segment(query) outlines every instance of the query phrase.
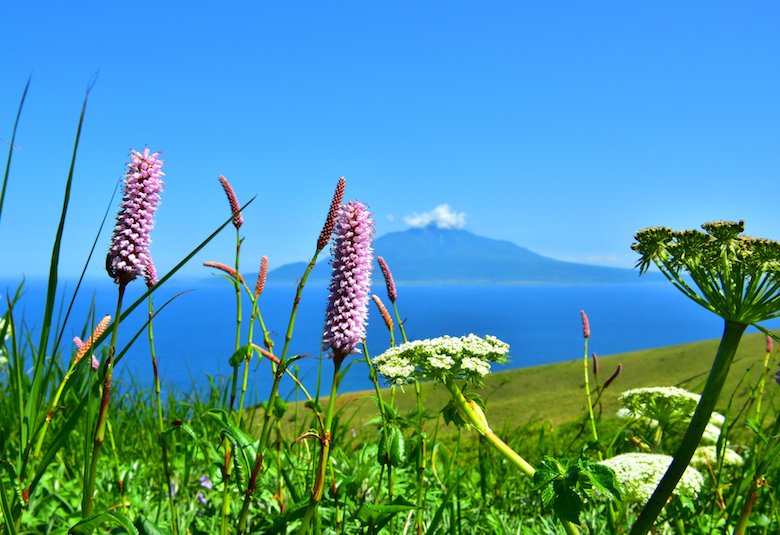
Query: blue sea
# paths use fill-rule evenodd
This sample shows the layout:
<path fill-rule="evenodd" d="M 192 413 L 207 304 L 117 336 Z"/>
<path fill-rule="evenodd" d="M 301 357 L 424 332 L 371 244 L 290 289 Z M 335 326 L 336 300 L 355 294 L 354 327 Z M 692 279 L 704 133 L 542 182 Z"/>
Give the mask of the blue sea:
<path fill-rule="evenodd" d="M 668 282 L 593 286 L 475 286 L 399 287 L 397 304 L 409 340 L 446 335 L 491 334 L 511 345 L 511 361 L 505 369 L 526 367 L 582 358 L 583 344 L 580 310 L 587 311 L 592 332 L 588 348 L 599 356 L 715 338 L 721 336 L 724 321 L 686 298 Z M 227 281 L 217 277 L 213 280 L 169 281 L 153 295 L 156 309 L 172 299 L 154 319 L 154 343 L 164 388 L 191 390 L 194 385 L 201 389 L 208 384 L 208 376 L 229 375 L 232 370 L 228 363 L 235 347 L 236 325 L 235 292 Z M 316 387 L 320 341 L 327 298 L 326 287 L 304 288 L 289 354 L 311 354 L 297 363 L 303 383 L 312 393 Z M 63 347 L 71 347 L 73 336 L 81 336 L 94 295 L 97 319 L 115 312 L 117 288 L 109 280 L 84 282 L 63 333 Z M 281 353 L 296 287 L 268 286 L 259 300 L 266 327 L 272 331 L 276 352 Z M 120 380 L 129 381 L 129 373 L 140 383 L 151 385 L 152 371 L 148 338 L 145 333 L 140 336 L 116 368 Z M 17 323 L 22 314 L 30 329 L 40 324 L 46 288 L 43 282 L 26 281 L 24 295 L 14 310 Z M 371 303 L 367 340 L 370 354 L 376 356 L 389 347 L 389 334 L 375 306 Z M 266 358 L 259 367 L 253 365 L 250 372 L 252 399 L 266 399 L 273 378 Z M 147 319 L 148 303 L 143 303 L 120 325 L 119 349 L 137 333 Z M 341 391 L 358 391 L 372 388 L 365 363 L 356 363 L 345 376 Z M 128 306 L 146 290 L 140 281 L 129 284 L 124 305 Z M 242 343 L 246 343 L 250 316 L 249 301 L 244 295 Z M 323 391 L 328 392 L 332 373 L 329 360 L 323 361 Z M 61 283 L 59 294 L 67 296 L 68 303 L 76 283 Z M 3 280 L 3 289 L 15 290 L 19 282 Z M 284 379 L 282 394 L 292 393 L 292 381 Z M 262 333 L 256 325 L 253 339 L 262 346 Z M 383 283 L 376 291 L 388 306 Z M 780 327 L 780 319 L 766 324 L 770 328 Z M 402 341 L 396 325 L 396 343 Z"/>

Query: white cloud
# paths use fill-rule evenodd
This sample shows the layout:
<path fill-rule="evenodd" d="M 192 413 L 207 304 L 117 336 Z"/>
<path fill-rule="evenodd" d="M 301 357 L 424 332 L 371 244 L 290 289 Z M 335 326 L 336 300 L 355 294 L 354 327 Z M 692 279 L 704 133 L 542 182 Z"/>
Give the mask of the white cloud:
<path fill-rule="evenodd" d="M 387 217 L 388 222 L 393 223 L 395 218 L 394 218 L 393 214 L 388 214 Z"/>
<path fill-rule="evenodd" d="M 408 225 L 415 228 L 423 228 L 433 223 L 439 228 L 448 229 L 462 229 L 465 225 L 465 220 L 466 214 L 462 212 L 460 213 L 455 212 L 448 204 L 441 204 L 432 210 L 421 214 L 414 213 L 403 217 L 403 221 Z"/>

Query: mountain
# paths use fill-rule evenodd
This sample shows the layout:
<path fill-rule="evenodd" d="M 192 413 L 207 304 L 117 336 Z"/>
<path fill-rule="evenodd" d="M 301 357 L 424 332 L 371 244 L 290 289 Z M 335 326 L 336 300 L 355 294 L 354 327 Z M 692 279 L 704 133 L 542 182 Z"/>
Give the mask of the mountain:
<path fill-rule="evenodd" d="M 631 283 L 658 278 L 657 274 L 646 274 L 640 279 L 637 270 L 572 263 L 547 258 L 508 241 L 482 237 L 464 230 L 439 229 L 433 226 L 389 233 L 374 240 L 375 254 L 384 258 L 392 271 L 395 282 L 400 285 L 581 285 Z M 307 265 L 305 261 L 280 266 L 268 274 L 268 284 L 291 284 L 301 276 Z M 328 284 L 330 280 L 330 264 L 321 258 L 309 276 L 306 284 Z M 374 278 L 383 276 L 375 262 Z"/>

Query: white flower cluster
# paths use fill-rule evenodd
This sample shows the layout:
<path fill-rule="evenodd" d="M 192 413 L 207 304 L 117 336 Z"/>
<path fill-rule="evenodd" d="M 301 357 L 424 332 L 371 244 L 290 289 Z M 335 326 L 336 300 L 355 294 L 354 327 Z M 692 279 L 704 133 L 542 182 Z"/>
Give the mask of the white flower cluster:
<path fill-rule="evenodd" d="M 447 376 L 462 376 L 477 382 L 491 371 L 491 362 L 505 363 L 508 359 L 506 356 L 509 350 L 509 345 L 489 335 L 482 338 L 472 334 L 459 338 L 447 336 L 431 339 L 412 341 L 387 350 L 372 361 L 378 372 L 390 382 L 403 385 L 412 374 L 419 378 L 443 380 Z"/>
<path fill-rule="evenodd" d="M 649 499 L 671 463 L 672 457 L 667 455 L 638 453 L 628 453 L 600 462 L 614 471 L 625 492 L 626 501 L 642 504 L 646 503 Z M 695 468 L 687 467 L 676 487 L 673 496 L 682 494 L 692 497 L 697 496 L 703 484 L 703 477 Z"/>
<path fill-rule="evenodd" d="M 647 388 L 632 389 L 622 393 L 619 400 L 629 412 L 637 418 L 648 418 L 664 425 L 684 420 L 690 420 L 700 400 L 700 396 L 677 387 L 652 387 Z"/>
<path fill-rule="evenodd" d="M 699 446 L 696 450 L 691 460 L 690 465 L 699 470 L 708 471 L 708 466 L 715 470 L 718 464 L 717 450 L 715 446 Z M 723 453 L 723 466 L 728 467 L 738 467 L 744 465 L 744 460 L 740 455 L 730 448 L 724 448 Z"/>

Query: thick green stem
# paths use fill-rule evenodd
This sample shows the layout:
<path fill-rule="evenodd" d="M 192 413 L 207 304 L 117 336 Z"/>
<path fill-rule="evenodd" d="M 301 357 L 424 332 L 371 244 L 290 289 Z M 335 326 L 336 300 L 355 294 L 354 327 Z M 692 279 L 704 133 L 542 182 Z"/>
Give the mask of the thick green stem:
<path fill-rule="evenodd" d="M 726 320 L 724 332 L 716 357 L 699 403 L 683 439 L 669 468 L 632 528 L 630 535 L 646 535 L 670 497 L 688 465 L 700 441 L 707 424 L 718 400 L 743 333 L 747 325 Z"/>
<path fill-rule="evenodd" d="M 734 530 L 734 535 L 744 535 L 752 508 L 757 498 L 758 493 L 758 489 L 761 485 L 763 481 L 762 477 L 755 476 L 752 481 L 747 499 Z"/>

